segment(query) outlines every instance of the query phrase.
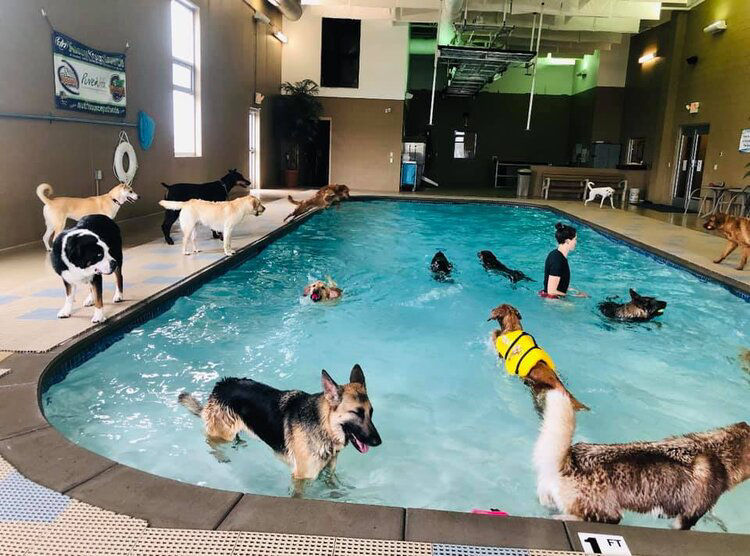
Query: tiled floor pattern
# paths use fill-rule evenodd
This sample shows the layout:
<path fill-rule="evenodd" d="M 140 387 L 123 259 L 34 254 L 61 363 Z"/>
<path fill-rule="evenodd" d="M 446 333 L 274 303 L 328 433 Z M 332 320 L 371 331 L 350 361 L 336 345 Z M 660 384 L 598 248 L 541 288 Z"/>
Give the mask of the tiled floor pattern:
<path fill-rule="evenodd" d="M 570 556 L 578 553 L 504 548 L 316 536 L 224 531 L 151 528 L 142 520 L 100 509 L 43 487 L 23 477 L 4 459 L 0 457 L 0 556 L 263 556 Z"/>

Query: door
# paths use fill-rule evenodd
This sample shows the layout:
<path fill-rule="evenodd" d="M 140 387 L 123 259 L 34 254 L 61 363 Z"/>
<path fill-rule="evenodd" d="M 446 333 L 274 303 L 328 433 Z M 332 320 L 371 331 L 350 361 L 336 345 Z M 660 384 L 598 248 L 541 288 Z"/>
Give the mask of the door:
<path fill-rule="evenodd" d="M 250 180 L 252 188 L 257 189 L 260 187 L 260 157 L 259 148 L 260 142 L 259 138 L 260 130 L 260 111 L 257 109 L 249 109 L 248 126 L 248 172 L 247 179 Z"/>
<path fill-rule="evenodd" d="M 690 202 L 691 193 L 695 195 L 702 183 L 709 129 L 709 125 L 701 125 L 697 126 L 684 126 L 681 130 L 680 137 L 678 141 L 672 203 L 675 206 L 683 207 Z"/>
<path fill-rule="evenodd" d="M 323 118 L 318 121 L 318 127 L 314 142 L 311 146 L 310 160 L 311 162 L 310 174 L 307 186 L 317 188 L 330 184 L 330 152 L 331 130 L 331 120 L 327 118 Z"/>

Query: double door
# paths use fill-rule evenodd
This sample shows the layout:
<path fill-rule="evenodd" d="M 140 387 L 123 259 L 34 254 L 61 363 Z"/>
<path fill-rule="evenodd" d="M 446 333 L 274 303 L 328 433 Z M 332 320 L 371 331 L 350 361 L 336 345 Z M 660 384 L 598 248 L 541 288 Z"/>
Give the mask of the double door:
<path fill-rule="evenodd" d="M 705 166 L 705 157 L 708 139 L 709 125 L 698 125 L 696 126 L 682 126 L 677 148 L 676 170 L 674 179 L 672 201 L 673 206 L 685 207 L 690 200 L 691 194 L 695 194 L 699 190 L 702 183 Z"/>

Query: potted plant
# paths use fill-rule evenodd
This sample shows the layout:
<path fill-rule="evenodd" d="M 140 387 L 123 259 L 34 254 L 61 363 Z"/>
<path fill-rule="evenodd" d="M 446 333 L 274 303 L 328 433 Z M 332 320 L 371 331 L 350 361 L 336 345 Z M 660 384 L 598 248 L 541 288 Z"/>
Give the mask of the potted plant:
<path fill-rule="evenodd" d="M 284 155 L 284 174 L 286 186 L 292 188 L 298 186 L 300 167 L 305 165 L 306 152 L 309 146 L 313 143 L 318 132 L 318 122 L 322 112 L 322 103 L 316 98 L 320 87 L 312 80 L 306 79 L 295 83 L 285 82 L 281 85 L 281 93 L 277 118 Z"/>

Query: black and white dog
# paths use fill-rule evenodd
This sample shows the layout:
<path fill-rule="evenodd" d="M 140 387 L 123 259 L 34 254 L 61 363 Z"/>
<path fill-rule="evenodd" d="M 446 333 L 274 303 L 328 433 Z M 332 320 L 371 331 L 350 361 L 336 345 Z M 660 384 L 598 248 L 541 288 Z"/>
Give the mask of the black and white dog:
<path fill-rule="evenodd" d="M 217 181 L 200 184 L 182 183 L 169 185 L 161 182 L 167 190 L 164 200 L 184 202 L 193 199 L 198 199 L 208 201 L 226 201 L 232 188 L 237 185 L 247 188 L 251 183 L 236 169 L 230 169 L 227 174 Z M 163 232 L 166 243 L 170 245 L 174 243 L 170 236 L 171 226 L 179 219 L 180 210 L 166 210 L 162 227 Z M 220 234 L 214 231 L 213 234 L 214 238 L 221 238 Z"/>
<path fill-rule="evenodd" d="M 77 286 L 88 284 L 92 290 L 84 302 L 84 306 L 96 305 L 91 323 L 99 323 L 104 321 L 102 294 L 102 274 L 110 274 L 114 272 L 116 276 L 116 291 L 113 298 L 114 304 L 123 300 L 123 289 L 122 266 L 123 261 L 121 232 L 117 224 L 109 217 L 102 215 L 89 215 L 80 219 L 74 227 L 63 231 L 54 241 L 51 256 L 51 262 L 54 270 L 63 279 L 66 295 L 65 304 L 57 315 L 60 319 L 70 317 Z"/>

